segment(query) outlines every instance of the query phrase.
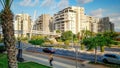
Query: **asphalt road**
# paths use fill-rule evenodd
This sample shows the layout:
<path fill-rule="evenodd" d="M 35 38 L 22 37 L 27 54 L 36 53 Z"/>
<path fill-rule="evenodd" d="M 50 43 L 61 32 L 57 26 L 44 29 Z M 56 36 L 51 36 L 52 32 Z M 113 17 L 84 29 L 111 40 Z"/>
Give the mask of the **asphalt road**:
<path fill-rule="evenodd" d="M 36 53 L 29 52 L 23 51 L 23 58 L 27 61 L 33 61 L 39 63 L 44 64 L 49 66 L 48 56 L 50 56 L 48 54 Z M 54 68 L 76 68 L 76 61 L 75 60 L 63 58 L 54 56 L 53 67 Z M 107 68 L 107 67 L 100 65 L 94 65 L 86 64 L 85 61 L 83 62 L 77 62 L 77 68 Z M 83 66 L 83 64 L 84 64 L 84 65 Z"/>

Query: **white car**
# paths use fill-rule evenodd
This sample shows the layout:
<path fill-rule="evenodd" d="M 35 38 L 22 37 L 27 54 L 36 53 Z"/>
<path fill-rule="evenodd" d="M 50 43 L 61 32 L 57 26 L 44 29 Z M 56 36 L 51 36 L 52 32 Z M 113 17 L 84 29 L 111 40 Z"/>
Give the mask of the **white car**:
<path fill-rule="evenodd" d="M 105 63 L 110 62 L 111 63 L 120 64 L 120 55 L 116 54 L 104 54 L 102 58 L 102 61 Z"/>

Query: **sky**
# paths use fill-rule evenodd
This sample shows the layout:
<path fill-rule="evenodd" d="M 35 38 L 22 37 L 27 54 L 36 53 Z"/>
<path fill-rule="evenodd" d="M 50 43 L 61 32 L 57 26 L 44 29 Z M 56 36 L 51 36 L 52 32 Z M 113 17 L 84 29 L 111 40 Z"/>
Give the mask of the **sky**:
<path fill-rule="evenodd" d="M 67 7 L 72 6 L 84 7 L 85 9 L 85 14 L 88 15 L 101 18 L 104 17 L 108 17 L 106 16 L 110 17 L 110 21 L 114 23 L 115 27 L 115 31 L 120 32 L 120 0 L 14 0 L 11 8 L 14 14 L 27 13 L 31 16 L 32 19 L 34 15 L 34 12 L 36 12 L 36 16 L 35 16 L 36 18 L 42 14 L 50 14 L 52 15 L 63 9 Z M 0 3 L 0 10 L 2 10 L 2 6 Z"/>

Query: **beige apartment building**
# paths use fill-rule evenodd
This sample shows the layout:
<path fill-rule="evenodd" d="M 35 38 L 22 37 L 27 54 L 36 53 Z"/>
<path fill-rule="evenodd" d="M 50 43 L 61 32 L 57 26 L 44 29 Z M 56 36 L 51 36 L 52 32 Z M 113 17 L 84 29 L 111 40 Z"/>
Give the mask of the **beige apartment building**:
<path fill-rule="evenodd" d="M 91 16 L 85 15 L 85 11 L 83 7 L 79 7 L 71 6 L 73 7 L 69 7 L 62 10 L 55 14 L 54 15 L 53 20 L 55 21 L 53 21 L 55 25 L 55 30 L 60 30 L 62 32 L 70 30 L 71 31 L 75 34 L 77 34 L 77 33 L 82 31 L 83 30 L 88 30 L 96 33 L 100 32 L 107 31 L 111 30 L 114 31 L 114 24 L 109 21 L 109 17 L 100 18 L 96 18 Z"/>
<path fill-rule="evenodd" d="M 34 29 L 38 31 L 40 31 L 44 33 L 48 34 L 54 30 L 54 25 L 52 21 L 53 21 L 51 16 L 48 14 L 41 14 L 43 15 L 39 16 L 35 22 Z"/>
<path fill-rule="evenodd" d="M 69 7 L 62 10 L 55 14 L 54 15 L 55 31 L 56 30 L 60 30 L 62 32 L 70 30 L 71 31 L 76 34 L 77 33 L 81 30 L 81 27 L 79 27 L 83 25 L 80 23 L 85 22 L 86 16 L 85 18 L 84 12 L 84 8 L 82 7 L 77 7 L 71 6 L 73 7 Z"/>
<path fill-rule="evenodd" d="M 26 37 L 30 35 L 31 28 L 31 24 L 32 22 L 31 17 L 27 14 L 18 14 L 16 15 L 15 15 L 14 28 L 15 32 L 15 36 L 18 37 Z"/>
<path fill-rule="evenodd" d="M 97 33 L 98 31 L 98 23 L 100 19 L 98 18 L 97 18 L 90 16 L 86 15 L 86 21 L 84 23 L 80 23 L 83 25 L 81 27 L 83 28 L 80 30 L 89 30 L 89 31 Z"/>

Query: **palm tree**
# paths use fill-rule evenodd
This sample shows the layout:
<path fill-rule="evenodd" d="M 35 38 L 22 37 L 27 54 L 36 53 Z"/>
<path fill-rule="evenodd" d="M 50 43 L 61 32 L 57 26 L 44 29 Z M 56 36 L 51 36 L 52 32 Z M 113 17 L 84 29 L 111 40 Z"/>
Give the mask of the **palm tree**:
<path fill-rule="evenodd" d="M 13 23 L 13 19 L 14 17 L 12 12 L 10 8 L 11 8 L 11 3 L 12 5 L 13 0 L 0 0 L 1 5 L 2 3 L 3 10 L 1 12 L 0 16 L 2 28 L 4 40 L 4 44 L 5 44 L 7 50 L 8 64 L 8 68 L 18 68 L 17 64 L 16 55 L 15 41 L 14 32 Z"/>

